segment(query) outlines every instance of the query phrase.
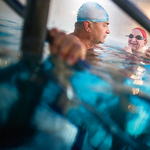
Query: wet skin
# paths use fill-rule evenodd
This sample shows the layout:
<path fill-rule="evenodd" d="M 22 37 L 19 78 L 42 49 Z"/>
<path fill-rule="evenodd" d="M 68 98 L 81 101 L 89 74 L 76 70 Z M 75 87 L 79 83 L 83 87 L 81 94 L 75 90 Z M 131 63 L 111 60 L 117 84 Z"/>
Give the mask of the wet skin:
<path fill-rule="evenodd" d="M 141 35 L 139 36 L 143 37 L 142 33 L 137 29 L 133 29 L 131 33 L 129 34 L 131 34 L 135 37 L 132 38 L 129 38 L 128 41 L 128 46 L 130 46 L 132 51 L 141 52 L 142 52 L 142 48 L 146 45 L 147 42 L 142 39 L 143 40 L 138 40 L 135 38 L 136 36 Z"/>
<path fill-rule="evenodd" d="M 92 43 L 98 43 L 96 44 L 103 43 L 104 43 L 108 33 L 109 35 L 110 33 L 110 31 L 108 25 L 109 27 L 109 21 L 105 21 L 107 22 L 95 22 L 94 25 L 93 31 L 94 35 L 93 33 L 93 38 L 94 42 Z"/>

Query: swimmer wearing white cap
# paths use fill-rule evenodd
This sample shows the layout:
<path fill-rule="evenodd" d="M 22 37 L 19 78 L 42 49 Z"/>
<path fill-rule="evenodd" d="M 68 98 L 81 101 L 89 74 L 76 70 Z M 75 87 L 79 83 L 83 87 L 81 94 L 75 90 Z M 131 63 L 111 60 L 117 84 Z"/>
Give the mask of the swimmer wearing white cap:
<path fill-rule="evenodd" d="M 100 43 L 104 43 L 105 41 L 106 36 L 110 33 L 110 31 L 108 27 L 109 23 L 109 18 L 107 13 L 105 9 L 97 3 L 95 2 L 86 2 L 88 3 L 84 3 L 80 8 L 77 15 L 77 21 L 75 24 L 75 29 L 73 33 L 70 34 L 77 36 L 81 41 L 82 41 L 86 48 L 86 49 L 90 49 L 94 47 L 96 45 Z"/>
<path fill-rule="evenodd" d="M 87 49 L 91 49 L 98 45 L 100 43 L 104 43 L 105 41 L 106 36 L 110 33 L 110 31 L 108 27 L 109 23 L 109 18 L 107 13 L 104 8 L 97 3 L 95 2 L 87 2 L 82 5 L 79 10 L 77 16 L 77 21 L 75 24 L 75 28 L 74 32 L 68 35 L 67 35 L 63 32 L 61 32 L 56 29 L 50 30 L 49 33 L 54 39 L 50 50 L 52 54 L 58 55 L 58 56 L 61 60 L 65 60 L 70 65 L 71 65 L 75 64 L 78 60 L 78 58 L 82 59 L 83 61 L 86 57 L 87 52 Z"/>

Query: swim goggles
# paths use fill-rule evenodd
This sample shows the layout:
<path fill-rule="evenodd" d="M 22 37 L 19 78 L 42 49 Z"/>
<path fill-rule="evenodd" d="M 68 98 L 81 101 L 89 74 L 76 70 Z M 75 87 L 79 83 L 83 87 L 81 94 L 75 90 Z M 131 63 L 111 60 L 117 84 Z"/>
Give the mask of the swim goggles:
<path fill-rule="evenodd" d="M 138 35 L 136 36 L 135 37 L 137 40 L 145 40 L 145 38 L 141 37 L 143 36 Z M 126 35 L 126 37 L 133 38 L 134 38 L 134 37 L 131 33 L 130 35 Z"/>

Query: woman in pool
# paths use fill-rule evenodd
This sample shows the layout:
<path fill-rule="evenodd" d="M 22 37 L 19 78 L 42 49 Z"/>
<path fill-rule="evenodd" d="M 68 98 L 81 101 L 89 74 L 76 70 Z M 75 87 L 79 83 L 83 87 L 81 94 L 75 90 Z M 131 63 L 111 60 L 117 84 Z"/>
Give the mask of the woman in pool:
<path fill-rule="evenodd" d="M 150 47 L 143 53 L 144 50 L 142 49 L 146 46 L 147 42 L 147 35 L 145 31 L 143 29 L 139 28 L 134 28 L 130 34 L 131 35 L 127 35 L 128 39 L 128 46 L 125 47 L 124 50 L 129 53 L 135 54 L 139 56 L 144 56 L 142 57 L 146 58 L 150 59 Z"/>

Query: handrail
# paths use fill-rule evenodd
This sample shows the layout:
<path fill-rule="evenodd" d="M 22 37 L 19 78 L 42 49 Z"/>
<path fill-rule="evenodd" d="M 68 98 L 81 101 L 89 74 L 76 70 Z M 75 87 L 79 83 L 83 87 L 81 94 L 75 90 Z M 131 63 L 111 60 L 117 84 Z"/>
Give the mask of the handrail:
<path fill-rule="evenodd" d="M 17 13 L 20 17 L 24 17 L 24 9 L 25 7 L 17 0 L 2 0 L 5 2 Z"/>
<path fill-rule="evenodd" d="M 41 60 L 42 56 L 42 52 L 46 34 L 46 26 L 50 0 L 28 0 L 27 5 L 25 10 L 25 14 L 21 13 L 19 14 L 25 18 L 24 23 L 22 39 L 21 45 L 21 49 L 23 53 L 22 58 L 19 63 L 10 67 L 4 71 L 9 74 L 11 70 L 15 70 L 11 73 L 11 76 L 6 76 L 11 78 L 14 74 L 13 73 L 16 73 L 16 85 L 18 92 L 18 98 L 17 102 L 14 102 L 16 107 L 12 107 L 8 113 L 8 117 L 4 124 L 1 125 L 0 132 L 0 149 L 4 147 L 11 147 L 16 146 L 22 143 L 27 134 L 29 135 L 32 130 L 30 125 L 31 119 L 35 109 L 39 102 L 47 79 L 43 77 L 42 71 L 37 69 L 39 66 L 36 64 Z M 24 10 L 17 3 L 13 3 L 15 4 L 10 6 L 19 13 L 19 10 Z M 22 74 L 29 74 L 29 78 L 22 78 Z M 26 67 L 26 71 L 21 72 L 22 65 Z M 5 2 L 11 2 L 16 2 L 16 0 L 5 0 Z M 38 73 L 42 76 L 37 76 Z"/>
<path fill-rule="evenodd" d="M 130 2 L 127 0 L 111 0 L 113 1 L 122 9 L 130 16 L 140 24 L 148 31 L 150 32 L 150 21 L 139 9 Z"/>
<path fill-rule="evenodd" d="M 23 30 L 22 41 L 21 45 L 21 49 L 23 53 L 23 58 L 25 58 L 25 60 L 31 61 L 40 61 L 42 57 L 42 55 L 43 47 L 46 36 L 46 29 L 47 19 L 49 7 L 50 0 L 28 0 L 27 3 L 25 16 L 25 20 Z M 34 60 L 33 59 L 34 56 Z"/>

